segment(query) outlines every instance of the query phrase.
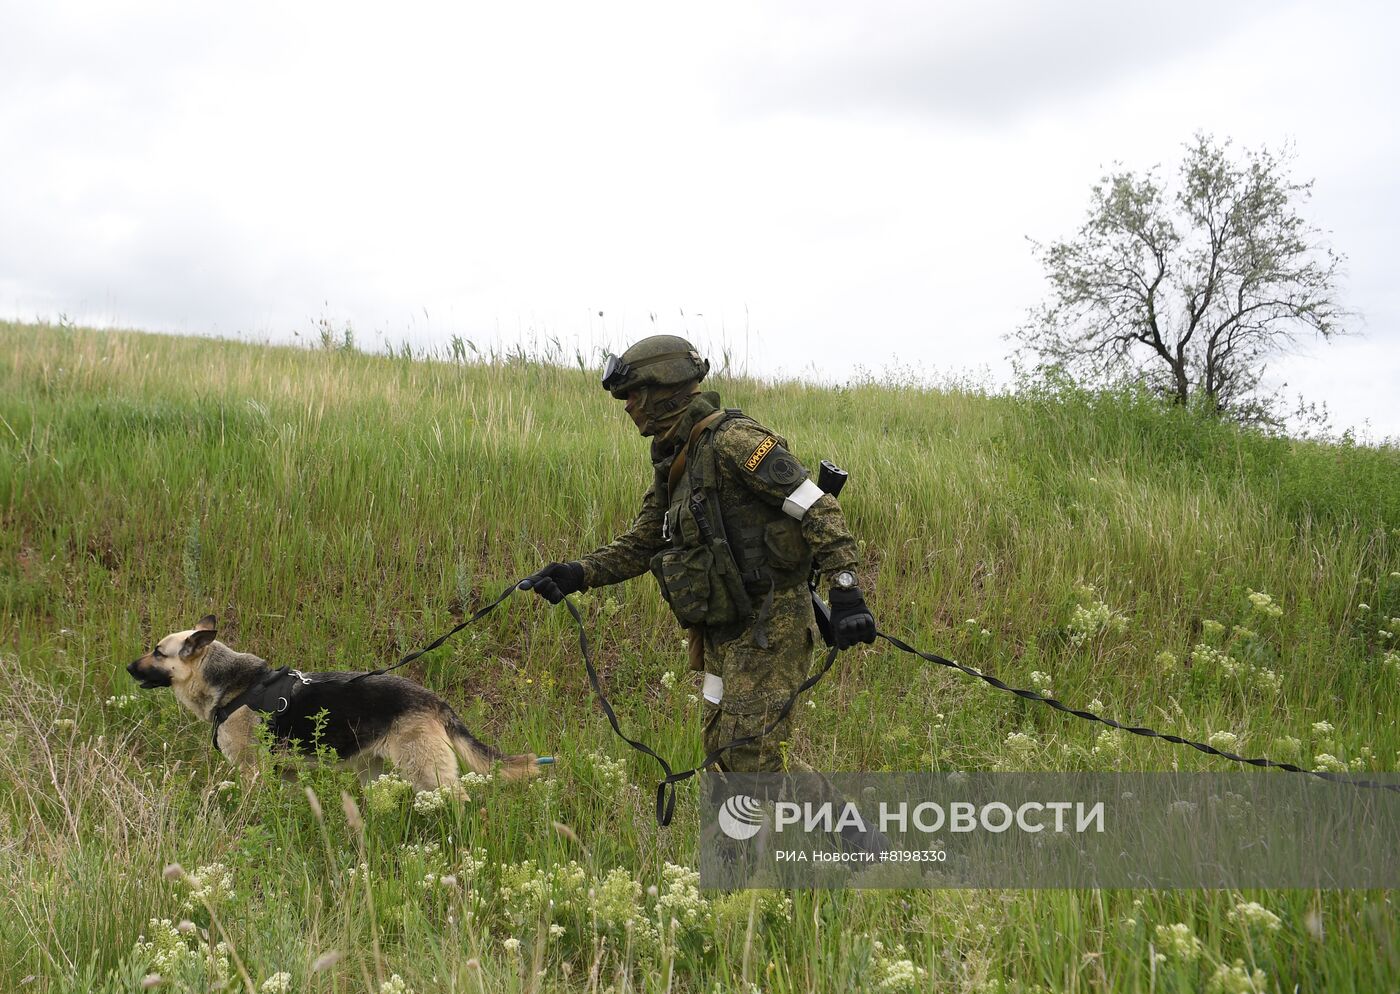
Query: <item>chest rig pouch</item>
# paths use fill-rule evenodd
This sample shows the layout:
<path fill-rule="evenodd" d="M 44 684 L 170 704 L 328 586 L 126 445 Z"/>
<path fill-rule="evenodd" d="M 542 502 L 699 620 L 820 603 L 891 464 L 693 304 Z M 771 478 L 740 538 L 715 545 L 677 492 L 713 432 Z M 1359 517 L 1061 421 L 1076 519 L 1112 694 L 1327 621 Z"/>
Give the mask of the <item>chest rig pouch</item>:
<path fill-rule="evenodd" d="M 664 596 L 680 624 L 736 633 L 754 622 L 756 645 L 767 646 L 766 624 L 775 590 L 805 582 L 812 556 L 797 521 L 754 497 L 726 510 L 721 507 L 719 462 L 710 437 L 719 424 L 742 413 L 729 408 L 700 421 L 673 467 L 670 478 L 670 500 L 663 526 L 667 547 L 653 557 L 650 565 Z"/>

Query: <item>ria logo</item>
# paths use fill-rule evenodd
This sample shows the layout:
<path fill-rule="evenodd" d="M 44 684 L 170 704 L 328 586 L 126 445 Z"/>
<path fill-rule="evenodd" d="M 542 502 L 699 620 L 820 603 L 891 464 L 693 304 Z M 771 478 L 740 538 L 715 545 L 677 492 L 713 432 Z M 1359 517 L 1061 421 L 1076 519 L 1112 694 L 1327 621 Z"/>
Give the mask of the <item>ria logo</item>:
<path fill-rule="evenodd" d="M 760 829 L 762 824 L 761 805 L 755 798 L 742 794 L 737 794 L 724 801 L 719 810 L 718 821 L 721 830 L 732 839 L 743 841 L 752 838 Z"/>

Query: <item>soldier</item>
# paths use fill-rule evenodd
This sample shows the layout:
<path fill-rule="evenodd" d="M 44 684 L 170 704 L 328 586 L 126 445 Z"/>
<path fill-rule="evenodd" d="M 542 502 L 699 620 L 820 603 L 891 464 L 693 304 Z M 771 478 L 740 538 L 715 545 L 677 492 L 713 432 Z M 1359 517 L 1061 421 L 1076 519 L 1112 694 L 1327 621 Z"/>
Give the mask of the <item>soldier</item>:
<path fill-rule="evenodd" d="M 699 388 L 710 366 L 685 338 L 651 335 L 607 361 L 601 385 L 620 401 L 643 437 L 650 437 L 654 475 L 637 516 L 624 535 L 576 561 L 550 563 L 520 584 L 557 604 L 566 594 L 628 580 L 649 569 L 688 636 L 691 668 L 704 671 L 704 746 L 707 755 L 734 740 L 762 732 L 806 677 L 815 643 L 813 609 L 806 583 L 813 568 L 830 581 L 831 626 L 838 648 L 875 641 L 877 627 L 854 577 L 860 555 L 836 499 L 820 490 L 780 437 L 735 409 L 721 409 L 719 395 Z M 764 738 L 723 752 L 720 767 L 731 772 L 781 772 L 784 766 L 778 743 L 789 739 L 793 713 Z M 789 757 L 788 769 L 807 772 L 807 765 Z"/>

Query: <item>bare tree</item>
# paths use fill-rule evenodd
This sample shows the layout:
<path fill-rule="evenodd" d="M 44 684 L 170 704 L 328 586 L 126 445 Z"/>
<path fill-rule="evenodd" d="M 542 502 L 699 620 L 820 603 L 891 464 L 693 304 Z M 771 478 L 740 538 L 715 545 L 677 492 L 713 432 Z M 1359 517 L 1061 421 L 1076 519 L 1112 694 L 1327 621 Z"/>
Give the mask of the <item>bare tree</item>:
<path fill-rule="evenodd" d="M 1039 373 L 1058 367 L 1078 383 L 1102 383 L 1140 377 L 1178 404 L 1197 398 L 1214 410 L 1246 420 L 1269 420 L 1270 402 L 1257 393 L 1269 357 L 1288 350 L 1309 330 L 1325 339 L 1344 333 L 1345 312 L 1335 298 L 1341 261 L 1297 211 L 1310 196 L 1312 182 L 1295 183 L 1288 172 L 1291 151 L 1276 154 L 1263 147 L 1232 158 L 1230 146 L 1199 133 L 1186 147 L 1177 190 L 1164 190 L 1154 173 L 1113 172 L 1093 187 L 1087 219 L 1071 240 L 1032 244 L 1045 269 L 1053 293 L 1011 337 L 1019 341 L 1018 367 L 1024 370 L 1028 356 Z"/>

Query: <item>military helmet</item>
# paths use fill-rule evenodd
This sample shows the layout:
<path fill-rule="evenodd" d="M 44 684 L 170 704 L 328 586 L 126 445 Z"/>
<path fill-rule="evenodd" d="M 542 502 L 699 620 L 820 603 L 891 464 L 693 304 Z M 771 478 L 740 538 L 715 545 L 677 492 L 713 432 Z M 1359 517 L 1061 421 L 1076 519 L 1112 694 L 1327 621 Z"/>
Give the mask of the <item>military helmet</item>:
<path fill-rule="evenodd" d="M 638 341 L 620 355 L 608 355 L 602 378 L 602 386 L 618 399 L 624 399 L 629 391 L 645 386 L 671 386 L 702 380 L 709 370 L 709 361 L 702 358 L 690 342 L 677 336 L 667 335 L 656 335 Z"/>

